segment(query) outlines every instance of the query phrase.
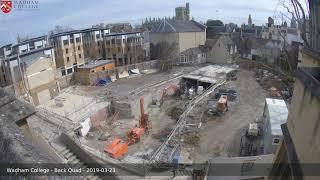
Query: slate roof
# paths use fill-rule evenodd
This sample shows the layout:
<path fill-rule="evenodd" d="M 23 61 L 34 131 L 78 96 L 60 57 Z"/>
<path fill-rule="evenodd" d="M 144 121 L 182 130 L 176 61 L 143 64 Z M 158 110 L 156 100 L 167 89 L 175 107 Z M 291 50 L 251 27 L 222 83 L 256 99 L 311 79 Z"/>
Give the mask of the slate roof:
<path fill-rule="evenodd" d="M 192 55 L 202 54 L 203 53 L 203 49 L 200 47 L 196 47 L 194 48 L 190 48 L 182 52 L 181 53 L 181 54 Z"/>
<path fill-rule="evenodd" d="M 89 69 L 97 67 L 108 64 L 114 62 L 111 60 L 98 60 L 100 61 L 95 61 L 91 63 L 85 65 L 81 67 L 79 67 L 79 69 L 84 68 L 89 68 Z"/>
<path fill-rule="evenodd" d="M 206 28 L 206 26 L 201 24 L 197 22 L 192 20 L 193 21 L 174 20 L 164 20 L 159 23 L 155 24 L 153 28 L 152 28 L 150 32 L 153 33 L 167 33 L 184 32 L 204 32 Z"/>

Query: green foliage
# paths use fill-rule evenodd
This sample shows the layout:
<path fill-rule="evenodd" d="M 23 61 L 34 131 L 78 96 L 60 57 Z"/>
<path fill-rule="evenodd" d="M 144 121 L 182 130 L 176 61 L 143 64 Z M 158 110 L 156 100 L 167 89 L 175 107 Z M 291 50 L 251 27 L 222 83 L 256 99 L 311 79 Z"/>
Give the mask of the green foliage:
<path fill-rule="evenodd" d="M 212 26 L 224 26 L 223 22 L 220 20 L 214 20 L 208 19 L 210 20 L 207 20 L 206 26 L 209 26 L 207 27 Z"/>

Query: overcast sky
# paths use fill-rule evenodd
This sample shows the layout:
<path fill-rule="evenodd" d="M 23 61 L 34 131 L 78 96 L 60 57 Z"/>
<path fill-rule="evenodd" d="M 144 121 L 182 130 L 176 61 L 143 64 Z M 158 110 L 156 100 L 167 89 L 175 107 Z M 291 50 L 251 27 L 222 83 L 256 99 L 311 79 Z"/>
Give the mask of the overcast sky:
<path fill-rule="evenodd" d="M 254 24 L 259 25 L 266 23 L 268 16 L 273 17 L 278 8 L 278 0 L 187 0 L 101 0 L 39 0 L 39 8 L 36 10 L 28 10 L 18 11 L 14 9 L 8 14 L 0 13 L 0 44 L 14 42 L 17 35 L 33 37 L 42 35 L 53 29 L 55 25 L 59 25 L 68 26 L 74 28 L 86 28 L 98 23 L 129 22 L 135 24 L 139 23 L 147 17 L 155 17 L 174 16 L 174 9 L 178 6 L 184 6 L 186 2 L 190 2 L 191 15 L 195 20 L 204 22 L 208 19 L 219 19 L 226 23 L 232 22 L 238 24 L 247 23 L 248 15 L 250 13 Z"/>

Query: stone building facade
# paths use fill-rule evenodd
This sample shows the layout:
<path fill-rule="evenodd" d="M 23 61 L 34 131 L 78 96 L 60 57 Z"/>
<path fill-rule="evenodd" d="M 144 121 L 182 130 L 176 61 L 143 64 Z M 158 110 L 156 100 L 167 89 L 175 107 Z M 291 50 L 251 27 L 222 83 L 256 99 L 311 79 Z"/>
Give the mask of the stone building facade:
<path fill-rule="evenodd" d="M 62 76 L 74 74 L 72 73 L 75 72 L 79 66 L 81 66 L 85 64 L 84 58 L 83 42 L 82 35 L 81 31 L 68 31 L 70 32 L 66 32 L 55 34 L 50 36 L 50 44 L 52 44 L 54 48 L 55 55 L 56 61 L 56 67 L 59 68 Z"/>
<path fill-rule="evenodd" d="M 132 64 L 142 62 L 146 60 L 147 60 L 147 50 L 144 49 L 143 38 L 142 33 L 140 32 L 132 32 L 128 33 L 114 33 L 104 36 L 103 43 L 104 43 L 105 53 L 106 54 L 105 59 L 108 60 L 112 60 L 114 61 L 116 66 L 120 66 Z"/>
<path fill-rule="evenodd" d="M 154 27 L 150 32 L 150 47 L 152 43 L 153 47 L 154 46 L 162 42 L 166 42 L 170 45 L 172 44 L 176 44 L 177 46 L 175 54 L 178 56 L 180 53 L 188 49 L 197 47 L 200 45 L 205 45 L 206 37 L 206 26 L 203 25 L 195 21 L 168 20 L 164 20 L 162 21 L 156 25 Z"/>
<path fill-rule="evenodd" d="M 188 4 L 187 2 L 185 7 L 176 7 L 175 10 L 175 18 L 178 20 L 184 20 L 189 21 L 190 19 L 190 11 L 189 2 Z"/>

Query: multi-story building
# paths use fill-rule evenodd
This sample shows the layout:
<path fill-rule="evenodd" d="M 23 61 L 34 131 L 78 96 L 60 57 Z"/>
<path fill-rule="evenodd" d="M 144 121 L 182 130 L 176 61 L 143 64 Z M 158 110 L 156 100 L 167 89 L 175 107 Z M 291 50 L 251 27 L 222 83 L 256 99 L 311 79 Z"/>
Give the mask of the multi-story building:
<path fill-rule="evenodd" d="M 186 3 L 186 7 L 176 7 L 175 10 L 175 18 L 178 20 L 185 20 L 189 21 L 190 19 L 190 14 L 189 3 Z"/>
<path fill-rule="evenodd" d="M 65 32 L 56 34 L 50 36 L 50 44 L 52 44 L 54 48 L 55 52 L 56 63 L 56 67 L 60 69 L 62 77 L 63 76 L 73 74 L 73 72 L 77 71 L 77 68 L 85 64 L 84 57 L 83 43 L 81 31 L 67 31 L 69 32 Z"/>
<path fill-rule="evenodd" d="M 105 57 L 104 48 L 103 37 L 109 34 L 110 33 L 110 29 L 92 28 L 88 29 L 81 30 L 82 37 L 83 43 L 83 48 L 85 60 L 86 63 L 90 61 L 91 60 L 95 60 L 102 59 Z"/>
<path fill-rule="evenodd" d="M 150 48 L 155 47 L 159 44 L 164 43 L 168 44 L 169 46 L 174 45 L 176 46 L 174 54 L 178 55 L 182 52 L 190 48 L 195 48 L 201 45 L 205 45 L 206 39 L 206 26 L 192 20 L 191 21 L 173 20 L 163 20 L 154 26 L 154 27 L 150 32 Z M 151 55 L 154 56 L 154 54 Z"/>
<path fill-rule="evenodd" d="M 105 59 L 112 60 L 114 61 L 116 66 L 121 66 L 141 62 L 146 60 L 146 53 L 144 49 L 142 33 L 140 32 L 130 32 L 128 33 L 117 33 L 106 35 L 104 38 L 105 51 L 106 55 Z"/>
<path fill-rule="evenodd" d="M 15 95 L 24 98 L 32 104 L 37 105 L 44 103 L 51 99 L 59 93 L 59 87 L 56 80 L 56 71 L 54 51 L 52 46 L 48 44 L 47 36 L 42 36 L 40 37 L 34 38 L 23 41 L 11 46 L 11 53 L 4 58 L 4 65 L 3 67 L 6 78 L 6 87 L 12 87 Z M 7 46 L 7 53 L 9 50 Z"/>

